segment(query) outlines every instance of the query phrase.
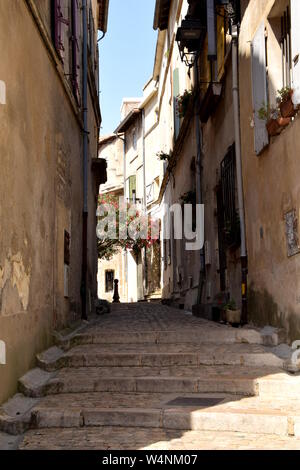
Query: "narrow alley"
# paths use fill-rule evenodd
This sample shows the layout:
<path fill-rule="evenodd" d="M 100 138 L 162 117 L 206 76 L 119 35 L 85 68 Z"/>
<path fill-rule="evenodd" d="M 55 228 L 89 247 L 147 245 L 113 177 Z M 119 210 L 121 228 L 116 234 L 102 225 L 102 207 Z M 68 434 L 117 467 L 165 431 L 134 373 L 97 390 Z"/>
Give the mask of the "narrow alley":
<path fill-rule="evenodd" d="M 0 450 L 121 451 L 172 451 L 233 450 L 300 450 L 300 165 L 300 0 L 0 0 L 0 407 Z M 8 452 L 11 456 L 40 455 L 36 452 Z"/>
<path fill-rule="evenodd" d="M 237 329 L 195 318 L 189 313 L 155 303 L 114 305 L 110 313 L 81 330 L 60 338 L 57 345 L 37 356 L 37 366 L 19 380 L 20 392 L 1 409 L 0 427 L 15 436 L 10 438 L 11 445 L 21 449 L 112 449 L 116 450 L 143 449 L 177 450 L 194 449 L 300 449 L 300 406 L 299 395 L 300 377 L 287 374 L 284 370 L 290 356 L 290 348 L 283 343 L 282 332 L 275 329 L 258 329 L 246 327 Z"/>

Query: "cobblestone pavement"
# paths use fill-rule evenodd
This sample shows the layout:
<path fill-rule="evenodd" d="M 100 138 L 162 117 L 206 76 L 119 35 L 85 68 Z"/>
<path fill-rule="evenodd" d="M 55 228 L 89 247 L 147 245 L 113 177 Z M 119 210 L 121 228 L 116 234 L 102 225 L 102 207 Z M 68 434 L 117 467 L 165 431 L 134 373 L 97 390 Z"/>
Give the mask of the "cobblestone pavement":
<path fill-rule="evenodd" d="M 216 323 L 211 323 L 199 318 L 194 317 L 192 314 L 160 304 L 142 303 L 137 304 L 112 305 L 112 315 L 103 316 L 101 322 L 91 328 L 94 335 L 100 332 L 107 331 L 129 332 L 158 331 L 177 331 L 188 330 L 205 326 L 214 330 L 222 330 L 223 326 Z"/>
<path fill-rule="evenodd" d="M 194 317 L 186 312 L 158 304 L 143 303 L 113 306 L 112 313 L 104 316 L 58 347 L 52 348 L 38 357 L 38 367 L 20 380 L 20 389 L 29 399 L 19 394 L 0 410 L 0 429 L 25 430 L 25 434 L 16 438 L 0 434 L 0 447 L 9 448 L 19 445 L 19 449 L 110 449 L 121 450 L 144 449 L 162 450 L 247 449 L 300 449 L 300 404 L 299 393 L 300 377 L 288 375 L 282 368 L 290 349 L 281 343 L 279 331 L 272 329 L 234 328 Z M 214 403 L 203 403 L 203 399 L 219 399 Z M 192 399 L 197 401 L 183 404 L 182 399 Z M 181 403 L 169 403 L 179 398 Z"/>
<path fill-rule="evenodd" d="M 182 450 L 300 450 L 300 440 L 287 437 L 224 432 L 192 431 L 187 432 L 177 431 L 165 431 L 158 429 L 117 428 L 108 427 L 104 428 L 91 428 L 78 430 L 72 429 L 54 429 L 28 432 L 19 449 L 28 450 L 131 450 L 171 450 L 175 451 Z"/>

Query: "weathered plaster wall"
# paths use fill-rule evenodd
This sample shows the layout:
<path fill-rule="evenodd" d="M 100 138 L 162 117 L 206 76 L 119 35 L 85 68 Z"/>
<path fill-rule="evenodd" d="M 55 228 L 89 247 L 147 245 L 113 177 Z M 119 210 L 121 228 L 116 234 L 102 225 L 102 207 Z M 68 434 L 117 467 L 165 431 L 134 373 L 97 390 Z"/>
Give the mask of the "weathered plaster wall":
<path fill-rule="evenodd" d="M 299 168 L 298 160 L 300 123 L 299 116 L 278 136 L 271 139 L 270 145 L 257 157 L 254 151 L 254 130 L 251 126 L 253 111 L 251 95 L 251 65 L 250 42 L 259 24 L 264 18 L 267 26 L 267 16 L 274 2 L 268 1 L 249 1 L 241 27 L 240 50 L 240 82 L 243 171 L 247 228 L 247 241 L 249 260 L 249 282 L 250 286 L 249 301 L 249 309 L 250 319 L 261 324 L 281 325 L 287 329 L 290 340 L 299 339 L 300 335 L 300 253 L 288 258 L 284 215 L 291 210 L 295 210 L 299 220 L 300 197 Z M 281 87 L 273 83 L 273 87 L 277 89 Z M 273 60 L 271 55 L 268 60 Z"/>
<path fill-rule="evenodd" d="M 219 256 L 217 205 L 216 187 L 220 183 L 221 173 L 221 163 L 227 153 L 229 148 L 234 142 L 234 120 L 232 100 L 232 78 L 231 55 L 229 55 L 226 67 L 226 73 L 223 84 L 222 97 L 218 105 L 216 110 L 209 119 L 207 124 L 203 126 L 203 160 L 202 181 L 203 203 L 205 207 L 205 240 L 209 242 L 211 258 L 211 264 L 206 266 L 206 284 L 203 299 L 204 303 L 213 303 L 216 294 L 220 293 Z M 228 249 L 226 251 L 227 264 L 226 279 L 226 290 L 239 306 L 241 302 L 241 281 L 240 250 L 238 249 L 233 251 Z M 236 208 L 238 208 L 238 204 L 236 200 Z"/>
<path fill-rule="evenodd" d="M 13 0 L 9 2 L 0 2 L 0 44 L 5 45 L 2 49 L 0 68 L 0 80 L 5 84 L 6 94 L 0 105 L 1 178 L 0 192 L 0 339 L 5 341 L 7 349 L 7 365 L 0 365 L 0 403 L 15 392 L 18 378 L 34 365 L 35 354 L 51 344 L 53 327 L 62 328 L 72 319 L 72 312 L 79 318 L 81 309 L 80 300 L 82 217 L 82 136 L 80 126 L 55 67 L 24 0 Z M 71 234 L 71 257 L 69 287 L 69 299 L 64 299 L 64 229 Z"/>

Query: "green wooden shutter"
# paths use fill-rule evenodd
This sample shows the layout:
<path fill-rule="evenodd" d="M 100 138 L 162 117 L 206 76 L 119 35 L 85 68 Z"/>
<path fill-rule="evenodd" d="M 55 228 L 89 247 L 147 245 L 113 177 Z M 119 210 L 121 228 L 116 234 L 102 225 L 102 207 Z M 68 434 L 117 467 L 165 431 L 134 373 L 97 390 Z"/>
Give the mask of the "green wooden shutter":
<path fill-rule="evenodd" d="M 180 92 L 179 81 L 179 70 L 177 67 L 173 72 L 173 100 L 174 106 L 173 104 L 174 110 L 174 134 L 175 140 L 176 140 L 179 134 L 180 126 L 180 118 L 177 112 L 177 98 Z"/>
<path fill-rule="evenodd" d="M 134 175 L 129 177 L 129 197 L 132 201 L 133 197 L 133 193 L 135 191 L 136 193 L 136 175 Z"/>

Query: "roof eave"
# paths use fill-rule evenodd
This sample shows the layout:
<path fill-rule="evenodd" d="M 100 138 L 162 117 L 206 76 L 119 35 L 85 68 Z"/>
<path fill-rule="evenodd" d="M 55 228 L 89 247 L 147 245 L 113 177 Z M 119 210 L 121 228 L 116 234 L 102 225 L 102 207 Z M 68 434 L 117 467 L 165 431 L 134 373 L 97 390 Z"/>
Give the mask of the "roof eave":
<path fill-rule="evenodd" d="M 168 21 L 170 8 L 171 4 L 171 0 L 156 0 L 154 19 L 154 21 L 153 26 L 154 30 L 161 29 L 159 30 L 164 30 L 168 28 Z"/>
<path fill-rule="evenodd" d="M 137 108 L 132 109 L 130 112 L 120 124 L 114 132 L 116 134 L 121 134 L 127 131 L 130 126 L 131 126 L 135 119 L 141 112 L 141 110 Z"/>
<path fill-rule="evenodd" d="M 108 19 L 109 3 L 109 0 L 98 0 L 99 13 L 98 14 L 98 29 L 104 33 L 104 35 L 107 31 Z"/>

